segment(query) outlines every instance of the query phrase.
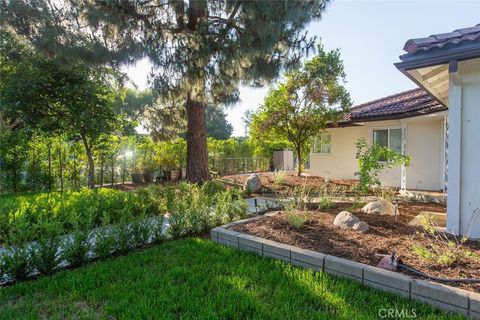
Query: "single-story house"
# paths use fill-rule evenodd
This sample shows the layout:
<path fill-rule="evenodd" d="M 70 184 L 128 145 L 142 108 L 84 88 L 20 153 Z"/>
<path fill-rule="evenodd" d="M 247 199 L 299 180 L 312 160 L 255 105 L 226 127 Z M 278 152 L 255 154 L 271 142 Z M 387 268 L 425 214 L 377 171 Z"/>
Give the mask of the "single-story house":
<path fill-rule="evenodd" d="M 310 174 L 329 178 L 352 179 L 356 178 L 355 174 L 358 170 L 358 163 L 356 159 L 357 150 L 355 144 L 360 138 L 365 138 L 369 144 L 377 143 L 410 156 L 411 164 L 408 168 L 398 167 L 384 170 L 380 176 L 382 185 L 410 189 L 433 190 L 437 191 L 444 190 L 445 184 L 445 128 L 447 108 L 423 89 L 418 88 L 386 97 L 367 103 L 352 107 L 347 115 L 334 127 L 328 129 L 316 139 L 310 158 Z"/>
<path fill-rule="evenodd" d="M 395 65 L 399 70 L 420 87 L 412 90 L 353 107 L 345 119 L 335 128 L 331 128 L 317 140 L 310 158 L 311 173 L 315 175 L 345 178 L 353 178 L 357 167 L 355 156 L 356 148 L 354 144 L 359 137 L 364 137 L 371 143 L 376 142 L 411 156 L 411 166 L 407 168 L 393 168 L 382 173 L 382 184 L 409 189 L 440 190 L 448 191 L 447 216 L 447 231 L 457 235 L 466 235 L 472 238 L 480 238 L 480 24 L 473 27 L 460 29 L 447 33 L 432 35 L 428 37 L 408 40 L 403 48 L 406 52 Z"/>

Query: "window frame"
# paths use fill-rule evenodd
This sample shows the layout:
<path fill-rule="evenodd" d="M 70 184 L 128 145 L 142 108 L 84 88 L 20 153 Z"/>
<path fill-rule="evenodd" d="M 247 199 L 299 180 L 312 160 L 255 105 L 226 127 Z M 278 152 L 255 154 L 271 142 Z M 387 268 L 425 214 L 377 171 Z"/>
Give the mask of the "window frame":
<path fill-rule="evenodd" d="M 390 139 L 391 135 L 391 130 L 400 130 L 401 134 L 401 149 L 398 153 L 402 154 L 404 153 L 403 146 L 403 140 L 404 130 L 402 126 L 394 125 L 393 126 L 373 127 L 372 126 L 370 134 L 371 140 L 370 146 L 371 145 L 372 147 L 375 143 L 374 138 L 374 131 L 385 130 L 387 130 L 387 140 L 388 144 L 387 148 L 393 150 L 391 147 L 391 143 Z M 380 162 L 386 162 L 385 160 L 381 160 Z"/>
<path fill-rule="evenodd" d="M 316 136 L 314 142 L 314 143 L 311 154 L 326 156 L 328 156 L 332 155 L 333 151 L 332 133 L 328 132 L 324 132 L 326 133 L 321 133 Z M 319 152 L 315 151 L 318 149 L 316 147 L 318 139 L 319 136 L 330 136 L 330 149 L 328 153 L 326 152 Z"/>

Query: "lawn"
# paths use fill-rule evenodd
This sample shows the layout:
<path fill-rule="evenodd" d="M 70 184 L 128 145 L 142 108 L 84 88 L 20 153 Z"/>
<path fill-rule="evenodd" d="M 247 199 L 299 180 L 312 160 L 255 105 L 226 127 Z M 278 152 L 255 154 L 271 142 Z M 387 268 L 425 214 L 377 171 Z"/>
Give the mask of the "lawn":
<path fill-rule="evenodd" d="M 60 319 L 71 318 L 94 319 L 213 319 L 217 318 L 244 319 L 377 319 L 379 310 L 393 308 L 411 313 L 415 308 L 416 319 L 455 319 L 453 315 L 446 315 L 428 306 L 406 300 L 397 296 L 374 290 L 348 280 L 333 278 L 325 274 L 297 268 L 279 261 L 262 258 L 252 254 L 220 246 L 203 239 L 192 238 L 167 242 L 149 249 L 131 252 L 127 255 L 96 262 L 75 270 L 68 270 L 34 281 L 22 283 L 10 287 L 0 288 L 0 319 L 33 319 L 37 318 Z"/>

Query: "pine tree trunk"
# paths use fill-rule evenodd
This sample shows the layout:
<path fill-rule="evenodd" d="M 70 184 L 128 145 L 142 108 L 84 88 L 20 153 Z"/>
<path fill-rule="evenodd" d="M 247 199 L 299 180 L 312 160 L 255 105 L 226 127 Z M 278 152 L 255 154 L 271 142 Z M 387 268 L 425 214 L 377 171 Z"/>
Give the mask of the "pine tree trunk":
<path fill-rule="evenodd" d="M 187 162 L 186 167 L 187 171 L 186 178 L 189 182 L 198 183 L 203 183 L 209 179 L 208 159 L 207 139 L 205 121 L 205 103 L 196 101 L 189 98 L 187 98 L 186 106 L 188 123 L 187 126 L 187 132 L 186 136 L 187 140 Z"/>
<path fill-rule="evenodd" d="M 85 136 L 82 135 L 81 137 L 84 144 L 86 154 L 88 162 L 88 166 L 87 187 L 91 189 L 95 188 L 94 173 L 94 163 L 92 149 Z"/>

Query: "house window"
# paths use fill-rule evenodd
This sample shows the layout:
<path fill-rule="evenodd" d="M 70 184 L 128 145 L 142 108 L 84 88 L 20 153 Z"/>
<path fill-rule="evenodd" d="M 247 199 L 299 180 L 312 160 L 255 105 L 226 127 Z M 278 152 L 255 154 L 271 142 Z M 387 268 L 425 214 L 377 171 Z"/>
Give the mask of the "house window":
<path fill-rule="evenodd" d="M 401 153 L 402 151 L 402 129 L 397 128 L 393 129 L 387 129 L 373 130 L 373 140 L 374 144 L 377 144 L 383 147 L 386 147 L 396 152 Z"/>
<path fill-rule="evenodd" d="M 320 134 L 315 140 L 313 153 L 327 154 L 331 154 L 331 134 Z"/>

